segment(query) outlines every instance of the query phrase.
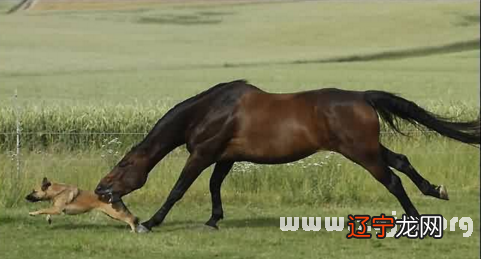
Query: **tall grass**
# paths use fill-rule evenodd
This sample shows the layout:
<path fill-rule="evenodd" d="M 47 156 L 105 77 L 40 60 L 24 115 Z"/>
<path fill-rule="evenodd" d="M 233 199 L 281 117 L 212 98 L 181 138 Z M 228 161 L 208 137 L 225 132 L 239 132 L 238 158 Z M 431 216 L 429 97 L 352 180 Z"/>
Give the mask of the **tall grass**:
<path fill-rule="evenodd" d="M 7 61 L 0 69 L 1 80 L 0 97 L 2 104 L 18 88 L 21 102 L 39 105 L 21 107 L 22 142 L 21 173 L 18 179 L 11 151 L 15 148 L 15 112 L 4 104 L 0 107 L 0 206 L 18 206 L 27 190 L 44 176 L 92 189 L 100 178 L 121 158 L 127 148 L 139 141 L 165 112 L 176 103 L 217 83 L 245 77 L 266 91 L 289 92 L 332 86 L 352 90 L 378 89 L 400 93 L 437 113 L 461 120 L 474 119 L 479 115 L 477 91 L 479 83 L 479 51 L 474 44 L 467 48 L 455 48 L 456 53 L 426 57 L 426 50 L 435 50 L 436 54 L 450 50 L 449 44 L 471 40 L 479 29 L 479 22 L 467 22 L 466 18 L 479 16 L 479 3 L 388 3 L 339 3 L 322 1 L 278 4 L 199 6 L 149 8 L 129 11 L 41 12 L 0 17 L 3 26 L 0 59 Z M 291 165 L 265 166 L 238 163 L 226 181 L 223 191 L 225 202 L 335 203 L 393 200 L 364 170 L 337 155 L 320 154 Z M 477 151 L 431 134 L 417 135 L 409 139 L 390 133 L 382 135 L 383 142 L 398 152 L 405 151 L 422 174 L 436 183 L 444 183 L 455 188 L 471 188 L 478 186 Z M 126 201 L 141 203 L 154 201 L 161 203 L 176 179 L 186 158 L 186 152 L 180 149 L 167 157 L 152 173 L 146 186 L 128 197 Z M 299 64 L 305 62 L 363 55 L 387 54 L 404 50 L 402 57 L 418 57 L 409 59 L 320 64 Z M 184 200 L 188 202 L 209 202 L 207 171 L 192 188 Z M 136 100 L 162 100 L 167 97 L 177 101 L 147 104 L 132 102 Z M 404 183 L 410 193 L 419 193 L 408 179 Z M 400 128 L 405 131 L 415 130 L 412 126 L 403 123 Z M 228 67 L 233 64 L 259 64 L 259 66 Z M 465 100 L 466 103 L 446 104 L 453 100 Z M 55 106 L 62 102 L 79 106 Z M 123 103 L 118 106 L 105 103 Z M 444 46 L 441 52 L 436 46 Z"/>
<path fill-rule="evenodd" d="M 170 108 L 169 104 L 160 103 L 156 105 L 145 105 L 89 106 L 50 106 L 46 107 L 30 106 L 22 108 L 20 113 L 21 129 L 21 142 L 23 148 L 30 150 L 58 147 L 73 150 L 99 148 L 103 147 L 113 139 L 118 139 L 124 148 L 130 146 L 142 139 L 146 133 L 150 131 L 157 121 Z M 0 150 L 12 150 L 16 144 L 16 116 L 12 107 L 0 107 Z M 457 120 L 473 120 L 479 115 L 474 107 L 459 103 L 455 105 L 444 106 L 440 103 L 429 106 L 429 110 Z M 401 123 L 400 128 L 405 131 L 417 131 L 414 127 L 405 123 Z M 395 135 L 387 134 L 382 138 L 390 138 Z M 391 131 L 384 127 L 384 131 Z"/>
<path fill-rule="evenodd" d="M 161 104 L 147 107 L 142 105 L 122 106 L 70 106 L 26 107 L 20 113 L 22 147 L 32 149 L 59 146 L 69 149 L 77 149 L 100 148 L 116 137 L 122 140 L 122 143 L 134 143 L 142 139 L 143 135 L 151 129 L 155 123 L 169 108 Z M 15 144 L 16 116 L 13 108 L 0 108 L 0 148 L 5 149 L 12 149 Z"/>
<path fill-rule="evenodd" d="M 361 167 L 335 153 L 322 152 L 297 162 L 281 165 L 259 165 L 247 163 L 236 163 L 232 171 L 225 181 L 222 192 L 224 201 L 229 204 L 257 204 L 270 203 L 293 205 L 299 204 L 320 205 L 333 204 L 340 205 L 373 202 L 391 202 L 395 204 L 396 200 Z M 21 173 L 18 179 L 15 175 L 15 161 L 11 155 L 5 153 L 0 155 L 0 207 L 24 206 L 23 197 L 46 176 L 55 181 L 78 185 L 80 188 L 92 190 L 101 179 L 123 155 L 123 151 L 119 144 L 113 143 L 97 150 L 53 152 L 33 151 L 22 154 Z M 445 184 L 452 195 L 461 190 L 479 188 L 479 161 L 479 149 L 440 137 L 426 138 L 422 136 L 386 140 L 382 143 L 394 151 L 406 154 L 415 168 L 427 179 L 434 184 Z M 129 204 L 161 204 L 179 176 L 188 154 L 181 149 L 170 154 L 153 169 L 146 185 L 124 199 Z M 208 185 L 212 167 L 204 172 L 184 197 L 183 202 L 202 204 L 211 203 Z M 409 179 L 399 172 L 409 196 L 423 196 Z"/>

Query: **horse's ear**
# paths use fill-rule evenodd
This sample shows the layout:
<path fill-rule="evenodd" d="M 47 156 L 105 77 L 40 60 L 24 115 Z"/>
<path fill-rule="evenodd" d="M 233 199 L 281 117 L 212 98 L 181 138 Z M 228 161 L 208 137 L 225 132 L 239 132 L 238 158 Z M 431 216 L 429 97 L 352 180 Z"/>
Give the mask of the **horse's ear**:
<path fill-rule="evenodd" d="M 44 176 L 42 183 L 42 188 L 41 186 L 42 191 L 46 191 L 51 184 L 51 182 L 45 177 Z"/>

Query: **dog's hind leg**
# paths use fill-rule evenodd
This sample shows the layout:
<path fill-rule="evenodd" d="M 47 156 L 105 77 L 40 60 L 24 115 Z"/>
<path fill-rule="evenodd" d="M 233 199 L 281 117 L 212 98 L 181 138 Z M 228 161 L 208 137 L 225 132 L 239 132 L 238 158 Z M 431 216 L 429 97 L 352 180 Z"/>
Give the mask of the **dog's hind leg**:
<path fill-rule="evenodd" d="M 139 219 L 132 214 L 126 207 L 123 203 L 119 202 L 120 203 L 108 204 L 104 204 L 103 206 L 99 206 L 97 209 L 103 212 L 112 218 L 127 223 L 130 227 L 132 232 L 135 232 L 136 227 L 139 221 Z"/>

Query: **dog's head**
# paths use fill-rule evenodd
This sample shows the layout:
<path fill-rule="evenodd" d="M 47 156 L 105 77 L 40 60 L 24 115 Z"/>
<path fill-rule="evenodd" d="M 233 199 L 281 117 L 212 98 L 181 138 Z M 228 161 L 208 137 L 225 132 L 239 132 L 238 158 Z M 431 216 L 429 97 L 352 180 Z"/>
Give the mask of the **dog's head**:
<path fill-rule="evenodd" d="M 26 196 L 26 200 L 27 200 L 31 202 L 36 202 L 40 201 L 49 200 L 53 198 L 54 193 L 51 189 L 52 184 L 45 176 L 40 186 L 36 187 L 31 193 Z"/>

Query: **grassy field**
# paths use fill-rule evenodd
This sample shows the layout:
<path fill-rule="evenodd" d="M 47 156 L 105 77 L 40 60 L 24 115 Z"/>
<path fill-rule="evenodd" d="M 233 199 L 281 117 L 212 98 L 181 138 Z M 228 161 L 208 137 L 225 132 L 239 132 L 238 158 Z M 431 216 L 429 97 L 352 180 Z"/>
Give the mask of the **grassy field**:
<path fill-rule="evenodd" d="M 31 104 L 48 104 L 52 103 L 109 104 L 155 103 L 168 101 L 172 104 L 220 82 L 241 78 L 249 79 L 252 83 L 270 91 L 283 92 L 331 86 L 349 89 L 370 89 L 393 90 L 422 103 L 460 101 L 478 103 L 479 65 L 479 2 L 444 2 L 440 3 L 420 2 L 362 2 L 358 3 L 308 2 L 278 4 L 174 6 L 167 5 L 163 8 L 113 11 L 96 11 L 34 12 L 0 17 L 2 28 L 2 39 L 0 47 L 0 59 L 4 61 L 0 69 L 0 98 L 6 102 L 13 94 L 14 89 L 18 88 L 20 99 Z M 361 56 L 396 51 L 409 55 L 411 49 L 430 49 L 455 43 L 476 41 L 451 53 L 449 46 L 434 53 L 428 51 L 416 52 L 419 58 L 384 60 L 365 62 L 302 63 L 340 57 Z"/>
<path fill-rule="evenodd" d="M 471 217 L 475 223 L 472 237 L 464 238 L 457 224 L 455 232 L 446 231 L 441 241 L 429 238 L 423 240 L 395 239 L 349 240 L 345 238 L 347 231 L 283 232 L 279 229 L 279 217 L 290 216 L 346 217 L 350 214 L 391 215 L 391 211 L 403 212 L 397 201 L 364 170 L 337 154 L 321 153 L 292 164 L 273 166 L 259 166 L 238 162 L 222 188 L 226 219 L 220 223 L 221 231 L 207 231 L 201 226 L 210 216 L 209 178 L 212 168 L 205 172 L 167 217 L 165 224 L 149 235 L 141 236 L 129 233 L 127 228 L 98 213 L 71 217 L 56 217 L 50 227 L 43 218 L 30 218 L 27 212 L 47 204 L 28 204 L 22 199 L 43 176 L 91 189 L 142 135 L 48 135 L 39 132 L 145 132 L 174 104 L 217 83 L 243 78 L 268 91 L 287 92 L 329 87 L 359 90 L 376 89 L 396 92 L 436 112 L 460 119 L 474 119 L 479 113 L 479 1 L 408 2 L 374 1 L 350 2 L 321 1 L 268 4 L 159 4 L 124 10 L 54 11 L 35 11 L 0 16 L 1 31 L 0 54 L 0 133 L 15 132 L 12 95 L 18 89 L 23 131 L 36 133 L 22 136 L 21 176 L 15 177 L 14 135 L 0 134 L 0 258 L 108 258 L 131 257 L 154 258 L 320 258 L 396 258 L 403 256 L 418 258 L 475 258 L 479 256 L 480 229 L 479 224 L 479 149 L 431 135 L 414 134 L 409 138 L 383 134 L 383 143 L 397 152 L 404 153 L 423 176 L 433 183 L 447 185 L 451 200 L 447 202 L 423 196 L 408 178 L 399 174 L 411 199 L 422 214 L 441 214 L 449 220 L 453 217 Z M 125 198 L 126 204 L 143 220 L 148 219 L 161 205 L 181 170 L 187 156 L 183 148 L 172 153 L 153 170 L 145 187 Z M 5 10 L 9 7 L 1 2 L 0 9 Z"/>
<path fill-rule="evenodd" d="M 30 219 L 25 208 L 11 210 L 1 215 L 0 231 L 4 236 L 0 245 L 0 255 L 4 258 L 148 258 L 284 258 L 400 258 L 404 256 L 414 258 L 477 258 L 479 254 L 479 209 L 479 192 L 456 192 L 448 208 L 442 202 L 429 199 L 415 199 L 416 203 L 425 210 L 434 210 L 448 218 L 456 216 L 470 216 L 475 223 L 475 231 L 471 237 L 464 238 L 461 230 L 445 232 L 443 238 L 439 240 L 431 239 L 417 240 L 387 238 L 383 240 L 346 240 L 347 229 L 341 232 L 328 232 L 324 228 L 318 232 L 282 232 L 279 228 L 279 216 L 317 216 L 321 217 L 346 215 L 355 211 L 366 213 L 373 215 L 380 211 L 386 212 L 392 210 L 389 205 L 369 205 L 342 207 L 282 206 L 259 206 L 252 204 L 225 207 L 228 218 L 220 224 L 220 231 L 207 230 L 201 226 L 209 215 L 208 206 L 200 206 L 194 203 L 182 203 L 176 207 L 163 227 L 148 235 L 136 235 L 129 233 L 126 227 L 105 220 L 105 216 L 96 214 L 56 219 L 50 227 L 43 218 Z M 145 206 L 133 208 L 142 215 L 150 215 Z M 467 206 L 467 201 L 473 201 L 472 206 Z"/>

